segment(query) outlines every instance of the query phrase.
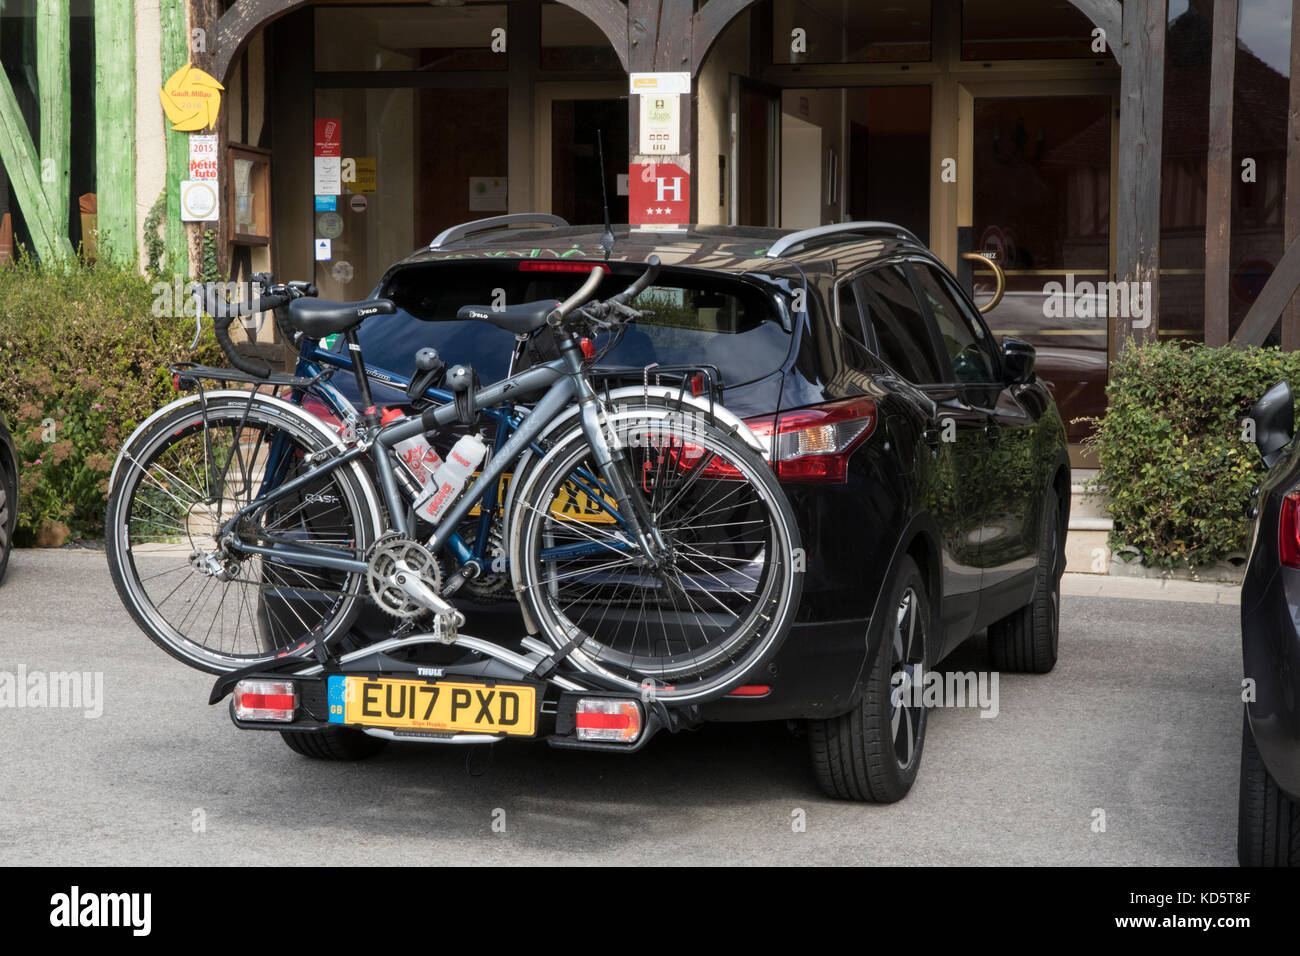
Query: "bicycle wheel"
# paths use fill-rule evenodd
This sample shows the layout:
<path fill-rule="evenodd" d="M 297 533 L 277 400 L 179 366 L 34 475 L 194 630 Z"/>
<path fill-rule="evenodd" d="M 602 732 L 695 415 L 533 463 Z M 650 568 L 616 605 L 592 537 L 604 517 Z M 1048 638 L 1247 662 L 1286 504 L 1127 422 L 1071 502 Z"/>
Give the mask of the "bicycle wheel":
<path fill-rule="evenodd" d="M 799 533 L 790 506 L 767 461 L 731 434 L 701 419 L 661 408 L 620 409 L 609 415 L 609 424 L 624 448 L 635 488 L 664 546 L 658 566 L 647 559 L 629 535 L 581 429 L 559 440 L 527 475 L 513 528 L 511 565 L 519 598 L 549 642 L 562 648 L 578 642 L 569 659 L 580 669 L 601 675 L 617 686 L 680 702 L 718 697 L 736 686 L 776 653 L 798 606 L 802 581 Z"/>
<path fill-rule="evenodd" d="M 219 540 L 218 532 L 240 508 L 310 470 L 307 459 L 331 443 L 309 416 L 281 401 L 260 397 L 248 408 L 247 397 L 209 397 L 206 414 L 195 399 L 165 417 L 124 449 L 107 510 L 107 553 L 114 584 L 130 615 L 153 641 L 186 664 L 216 674 L 306 651 L 320 634 L 328 643 L 342 637 L 361 609 L 365 587 L 362 575 L 250 552 Z M 358 558 L 377 537 L 377 519 L 368 477 L 355 462 L 324 474 L 240 524 L 239 541 L 278 550 L 306 545 Z"/>

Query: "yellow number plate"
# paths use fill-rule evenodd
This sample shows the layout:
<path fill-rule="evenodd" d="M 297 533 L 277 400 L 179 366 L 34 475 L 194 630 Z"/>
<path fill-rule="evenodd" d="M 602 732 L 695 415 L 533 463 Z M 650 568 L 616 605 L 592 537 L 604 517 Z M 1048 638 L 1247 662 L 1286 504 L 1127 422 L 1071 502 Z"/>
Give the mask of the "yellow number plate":
<path fill-rule="evenodd" d="M 617 507 L 613 499 L 607 495 L 601 495 L 605 507 L 603 508 L 592 501 L 589 495 L 574 483 L 566 482 L 552 501 L 550 510 L 558 519 L 586 523 L 613 524 L 617 520 L 612 516 Z M 503 502 L 511 475 L 508 473 L 501 476 L 498 492 L 498 501 Z M 473 518 L 481 514 L 480 504 L 475 504 L 468 514 Z"/>
<path fill-rule="evenodd" d="M 536 688 L 526 685 L 495 685 L 356 677 L 335 675 L 328 679 L 329 722 L 381 728 L 436 732 L 463 732 L 530 736 L 535 733 L 536 713 Z"/>

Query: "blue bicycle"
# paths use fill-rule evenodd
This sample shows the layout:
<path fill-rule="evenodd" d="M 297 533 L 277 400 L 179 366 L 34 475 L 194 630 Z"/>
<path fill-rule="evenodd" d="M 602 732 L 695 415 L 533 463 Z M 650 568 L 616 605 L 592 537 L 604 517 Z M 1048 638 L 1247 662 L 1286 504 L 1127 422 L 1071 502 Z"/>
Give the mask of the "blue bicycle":
<path fill-rule="evenodd" d="M 419 355 L 407 395 L 424 410 L 386 424 L 374 404 L 356 329 L 364 319 L 394 313 L 391 301 L 323 303 L 304 282 L 271 287 L 248 311 L 274 310 L 281 329 L 302 343 L 297 375 L 280 375 L 238 350 L 228 336 L 232 316 L 217 318 L 217 337 L 236 370 L 181 367 L 177 376 L 197 390 L 153 415 L 125 444 L 110 482 L 108 558 L 124 606 L 150 638 L 185 663 L 215 673 L 242 672 L 289 658 L 330 657 L 369 600 L 397 622 L 453 644 L 465 619 L 449 599 L 463 587 L 515 597 L 529 631 L 549 643 L 556 669 L 620 690 L 656 683 L 659 698 L 684 702 L 719 697 L 772 657 L 789 627 L 802 592 L 798 529 L 760 441 L 724 409 L 681 388 L 643 384 L 601 389 L 581 339 L 616 338 L 644 312 L 638 302 L 660 271 L 655 258 L 623 291 L 601 302 L 593 297 L 608 268 L 597 265 L 571 297 L 503 307 L 465 306 L 459 316 L 508 329 L 522 345 L 549 328 L 560 355 L 482 388 L 466 366 L 443 368 L 435 355 Z M 405 469 L 396 448 L 413 439 L 440 440 L 453 431 L 461 436 L 428 485 Z M 328 380 L 345 362 L 313 344 L 328 335 L 343 335 L 361 406 L 355 406 Z M 324 404 L 334 422 L 304 409 L 312 400 Z M 247 387 L 206 387 L 214 381 Z"/>

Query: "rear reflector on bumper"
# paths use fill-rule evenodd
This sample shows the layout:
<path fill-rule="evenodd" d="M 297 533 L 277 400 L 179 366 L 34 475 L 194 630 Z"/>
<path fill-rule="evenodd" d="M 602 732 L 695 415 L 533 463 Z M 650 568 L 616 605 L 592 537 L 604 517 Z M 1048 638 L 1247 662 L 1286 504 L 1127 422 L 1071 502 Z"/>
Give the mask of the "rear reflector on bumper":
<path fill-rule="evenodd" d="M 749 698 L 766 696 L 771 690 L 769 685 L 743 685 L 727 694 L 727 697 L 736 698 Z"/>
<path fill-rule="evenodd" d="M 236 686 L 233 695 L 235 716 L 242 720 L 289 722 L 294 721 L 298 700 L 295 684 L 291 681 L 276 681 L 252 679 L 240 681 Z"/>
<path fill-rule="evenodd" d="M 642 711 L 637 701 L 606 698 L 580 698 L 577 704 L 575 719 L 577 739 L 584 741 L 595 741 L 631 744 L 636 742 L 643 730 Z"/>

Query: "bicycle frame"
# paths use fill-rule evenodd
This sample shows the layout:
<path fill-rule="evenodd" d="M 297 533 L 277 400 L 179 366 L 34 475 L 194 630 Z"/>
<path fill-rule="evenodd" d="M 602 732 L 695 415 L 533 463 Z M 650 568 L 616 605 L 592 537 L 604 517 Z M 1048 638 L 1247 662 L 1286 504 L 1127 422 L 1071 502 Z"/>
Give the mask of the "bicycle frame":
<path fill-rule="evenodd" d="M 607 443 L 594 410 L 595 391 L 585 377 L 578 345 L 569 335 L 560 336 L 560 358 L 509 377 L 475 392 L 474 407 L 497 414 L 507 428 L 498 430 L 497 449 L 476 480 L 442 520 L 426 546 L 434 553 L 457 537 L 454 531 L 476 505 L 484 505 L 480 521 L 490 521 L 502 475 L 571 401 L 582 404 L 582 428 L 598 464 L 602 479 L 626 514 L 609 510 L 602 494 L 592 488 L 582 488 L 629 532 L 628 546 L 654 552 L 651 540 L 641 531 L 648 523 L 625 504 L 630 500 L 625 483 L 615 471 Z M 375 446 L 381 451 L 371 457 L 393 530 L 407 537 L 411 533 L 406 518 L 406 505 L 394 470 L 393 447 L 398 442 L 457 422 L 457 411 L 450 394 L 444 392 L 448 401 L 404 422 L 391 424 L 372 433 L 373 443 L 364 441 L 338 456 L 314 466 L 300 476 L 269 491 L 230 517 L 221 532 L 231 534 L 240 521 L 368 453 Z M 354 573 L 365 573 L 368 564 L 325 549 L 286 545 L 268 547 L 240 542 L 235 547 L 244 552 Z M 502 409 L 511 393 L 520 394 L 544 393 L 529 415 L 519 418 Z M 320 383 L 340 409 L 355 409 L 336 388 Z M 556 551 L 570 555 L 577 549 L 607 550 L 608 544 L 570 545 Z M 456 552 L 470 553 L 462 541 Z M 484 547 L 486 535 L 481 533 L 478 544 Z M 501 432 L 513 432 L 503 442 Z"/>

